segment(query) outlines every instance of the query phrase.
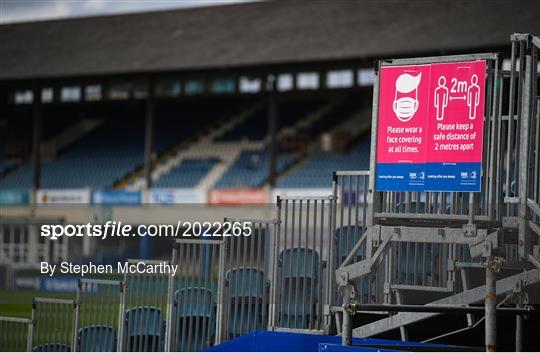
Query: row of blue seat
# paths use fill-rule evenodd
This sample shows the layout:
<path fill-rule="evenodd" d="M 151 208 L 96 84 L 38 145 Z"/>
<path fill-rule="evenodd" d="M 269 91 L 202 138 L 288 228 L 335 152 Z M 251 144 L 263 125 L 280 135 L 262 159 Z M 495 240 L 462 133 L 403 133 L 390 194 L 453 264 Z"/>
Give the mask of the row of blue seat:
<path fill-rule="evenodd" d="M 120 110 L 95 130 L 82 138 L 53 159 L 43 162 L 41 173 L 41 188 L 111 188 L 117 182 L 143 165 L 144 145 L 146 128 L 143 109 L 132 108 Z M 163 103 L 158 106 L 155 113 L 154 152 L 159 155 L 181 142 L 194 137 L 213 122 L 219 119 L 225 120 L 245 109 L 245 103 L 237 103 L 226 100 L 219 100 L 209 104 L 198 101 L 184 102 L 181 106 L 171 103 Z M 43 121 L 43 139 L 46 140 L 56 135 L 78 121 L 77 112 L 50 111 Z M 11 119 L 6 127 L 0 127 L 0 160 L 2 160 L 3 143 L 8 140 L 23 141 L 28 145 L 32 135 L 27 126 L 32 126 L 31 120 L 19 125 L 16 119 Z M 32 167 L 29 160 L 0 180 L 0 188 L 30 188 L 32 184 Z M 180 178 L 177 182 L 173 182 L 171 186 L 183 185 L 184 181 Z M 198 178 L 194 178 L 188 185 L 195 184 Z M 0 177 L 2 173 L 2 166 L 0 162 Z"/>
<path fill-rule="evenodd" d="M 154 182 L 154 187 L 165 188 L 181 188 L 196 187 L 199 183 L 215 165 L 219 160 L 215 158 L 206 158 L 204 159 L 191 159 L 183 160 L 180 165 L 172 169 L 166 174 L 161 176 L 158 180 Z"/>
<path fill-rule="evenodd" d="M 237 267 L 227 271 L 225 275 L 226 296 L 227 300 L 226 311 L 228 317 L 226 328 L 228 337 L 233 338 L 251 331 L 263 329 L 267 326 L 269 306 L 268 300 L 269 284 L 262 269 L 253 267 Z M 215 322 L 217 302 L 211 289 L 202 287 L 185 287 L 175 291 L 172 313 L 175 320 L 169 321 L 173 326 L 174 348 L 178 351 L 201 351 L 215 340 Z M 166 322 L 161 308 L 150 306 L 137 306 L 126 310 L 123 320 L 125 336 L 124 347 L 125 351 L 164 351 Z M 284 249 L 280 254 L 281 278 L 287 288 L 300 286 L 300 292 L 307 292 L 306 288 L 316 285 L 319 277 L 319 255 L 312 249 Z M 116 328 L 104 325 L 90 325 L 77 330 L 77 351 L 116 351 L 118 339 Z M 308 302 L 306 297 L 283 297 L 280 314 L 284 317 L 297 323 L 293 326 L 301 327 L 300 317 L 309 317 L 314 310 L 306 309 L 313 306 L 317 296 L 310 296 L 312 303 Z M 70 347 L 62 343 L 52 342 L 33 347 L 35 351 L 70 351 Z M 195 332 L 191 331 L 187 334 L 184 327 L 197 321 Z"/>
<path fill-rule="evenodd" d="M 0 159 L 0 176 L 2 175 L 12 168 L 16 165 L 16 162 L 12 160 L 8 160 L 2 161 Z"/>
<path fill-rule="evenodd" d="M 132 119 L 128 117 L 118 117 L 110 121 L 84 137 L 73 146 L 56 158 L 46 161 L 42 164 L 41 177 L 41 188 L 82 188 L 86 187 L 101 188 L 110 188 L 117 181 L 143 162 L 144 136 L 144 121 L 140 119 Z M 30 160 L 0 180 L 0 188 L 29 188 L 31 184 L 32 167 Z"/>
<path fill-rule="evenodd" d="M 264 139 L 268 133 L 268 118 L 267 107 L 264 106 L 259 109 L 250 117 L 227 132 L 218 138 L 217 141 L 238 141 L 242 140 L 259 141 Z M 305 102 L 303 101 L 291 101 L 278 104 L 279 118 L 276 128 L 279 130 L 294 125 L 300 120 L 305 118 L 319 107 L 323 102 L 319 100 Z"/>
<path fill-rule="evenodd" d="M 262 149 L 258 150 L 245 150 L 239 155 L 233 164 L 221 178 L 214 187 L 218 189 L 229 188 L 250 188 L 261 187 L 267 180 L 269 176 L 269 153 L 268 149 Z M 278 173 L 282 172 L 290 166 L 297 158 L 296 154 L 289 153 L 279 155 L 277 158 L 276 168 Z"/>
<path fill-rule="evenodd" d="M 344 154 L 338 153 L 326 153 L 320 152 L 310 158 L 306 162 L 290 173 L 279 178 L 276 185 L 281 188 L 323 188 L 328 187 L 328 180 L 331 180 L 333 171 L 340 170 L 365 170 L 369 169 L 370 147 L 370 139 L 366 136 L 356 143 L 349 152 Z"/>
<path fill-rule="evenodd" d="M 106 119 L 104 124 L 53 159 L 43 163 L 41 174 L 41 188 L 111 188 L 117 182 L 143 165 L 144 134 L 146 127 L 142 109 L 126 111 L 119 111 L 114 118 Z M 219 101 L 208 104 L 201 104 L 201 102 L 186 102 L 180 107 L 176 105 L 163 103 L 156 111 L 155 128 L 155 152 L 159 155 L 173 146 L 202 132 L 204 127 L 217 120 L 222 121 L 246 109 L 245 102 L 232 102 L 227 100 Z M 259 187 L 268 179 L 269 169 L 267 150 L 259 151 L 245 151 L 217 184 L 216 188 L 243 187 Z M 218 140 L 236 141 L 246 138 L 252 140 L 263 140 L 267 134 L 267 107 L 263 105 L 248 119 L 223 135 Z M 280 102 L 278 129 L 293 125 L 313 112 L 326 102 L 320 100 Z M 191 172 L 187 165 L 180 167 L 157 181 L 155 185 L 159 187 L 194 187 L 207 172 L 208 168 L 201 170 L 194 165 Z M 303 129 L 302 134 L 306 136 L 314 136 L 334 124 L 358 107 L 357 99 L 347 99 L 312 125 Z M 0 180 L 0 188 L 27 188 L 31 186 L 32 172 L 31 163 L 27 162 Z M 78 120 L 76 111 L 69 115 L 59 111 L 44 120 L 44 138 L 46 139 L 58 133 Z M 17 124 L 17 119 L 12 119 L 9 127 L 0 129 L 0 136 L 20 135 L 28 140 L 30 135 L 26 125 Z M 307 185 L 301 185 L 303 177 L 285 179 L 284 187 L 306 187 L 322 184 L 322 177 L 311 177 L 307 171 L 303 178 L 307 180 Z M 290 154 L 281 154 L 277 160 L 277 170 L 279 174 L 294 162 L 297 157 Z M 339 169 L 339 154 L 335 160 L 328 160 L 325 165 L 314 167 L 318 169 Z M 334 167 L 328 166 L 335 162 Z M 0 164 L 0 176 L 2 171 Z"/>
<path fill-rule="evenodd" d="M 278 280 L 281 284 L 281 299 L 278 307 L 279 321 L 282 326 L 300 329 L 308 327 L 316 312 L 315 308 L 318 304 L 321 281 L 321 258 L 318 252 L 309 248 L 290 248 L 280 251 L 278 259 Z M 229 339 L 267 326 L 268 302 L 263 299 L 268 297 L 268 281 L 263 269 L 252 267 L 236 267 L 227 271 L 225 275 L 226 298 L 225 313 L 227 319 L 226 328 Z M 175 339 L 173 343 L 177 350 L 185 350 L 194 351 L 202 349 L 215 339 L 216 299 L 211 288 L 193 286 L 177 289 L 174 294 L 172 326 Z M 123 323 L 126 335 L 124 348 L 129 351 L 137 350 L 154 351 L 163 349 L 166 324 L 161 308 L 149 306 L 138 306 L 126 310 Z M 82 328 L 78 331 L 77 350 L 84 351 L 113 351 L 116 347 L 116 331 L 111 327 L 95 325 Z M 361 225 L 340 227 L 334 234 L 337 249 L 336 260 L 339 264 L 346 258 L 366 229 Z M 374 274 L 356 281 L 358 293 L 363 303 L 373 302 L 377 283 Z M 417 273 L 410 270 L 411 266 L 400 257 L 399 264 L 398 280 L 405 284 L 416 281 Z M 417 256 L 442 259 L 440 248 L 428 246 Z M 44 351 L 48 350 L 63 351 L 66 346 L 58 343 L 35 347 L 34 351 Z M 183 328 L 195 319 L 199 320 L 198 331 L 185 336 Z M 466 247 L 458 247 L 458 261 L 470 261 L 470 254 Z M 361 261 L 365 256 L 365 246 L 360 246 L 354 261 Z M 422 275 L 430 272 L 431 268 L 425 267 L 423 262 L 417 269 Z M 402 243 L 395 250 L 397 254 L 412 244 Z M 408 259 L 416 262 L 418 258 L 414 256 Z"/>

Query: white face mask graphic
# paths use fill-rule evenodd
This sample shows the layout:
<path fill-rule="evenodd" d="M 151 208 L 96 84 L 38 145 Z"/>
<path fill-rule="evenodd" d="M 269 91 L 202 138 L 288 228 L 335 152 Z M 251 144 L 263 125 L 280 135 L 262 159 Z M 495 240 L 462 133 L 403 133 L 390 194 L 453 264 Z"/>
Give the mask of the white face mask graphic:
<path fill-rule="evenodd" d="M 416 112 L 418 108 L 418 100 L 411 97 L 402 97 L 394 101 L 393 108 L 394 111 L 399 120 L 404 121 L 408 121 Z"/>
<path fill-rule="evenodd" d="M 413 76 L 407 73 L 404 73 L 397 78 L 396 83 L 395 97 L 393 104 L 393 109 L 396 116 L 400 121 L 405 122 L 409 121 L 417 111 L 419 104 L 417 97 L 417 89 L 421 79 L 421 72 L 417 76 Z M 397 98 L 399 93 L 400 98 Z"/>

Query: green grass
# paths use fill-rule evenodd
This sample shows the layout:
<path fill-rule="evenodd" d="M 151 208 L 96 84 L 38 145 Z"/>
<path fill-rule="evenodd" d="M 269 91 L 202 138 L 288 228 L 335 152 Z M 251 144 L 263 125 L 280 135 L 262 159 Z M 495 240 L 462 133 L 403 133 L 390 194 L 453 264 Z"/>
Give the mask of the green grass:
<path fill-rule="evenodd" d="M 39 297 L 65 299 L 75 299 L 76 293 L 53 292 L 27 291 L 20 291 L 0 290 L 0 316 L 30 318 L 32 309 L 32 298 Z"/>

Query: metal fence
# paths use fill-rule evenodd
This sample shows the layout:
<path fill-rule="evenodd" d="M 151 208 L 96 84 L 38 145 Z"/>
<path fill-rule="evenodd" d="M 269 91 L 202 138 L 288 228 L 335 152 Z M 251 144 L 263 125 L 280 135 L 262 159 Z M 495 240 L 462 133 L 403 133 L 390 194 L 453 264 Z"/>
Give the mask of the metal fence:
<path fill-rule="evenodd" d="M 32 320 L 30 319 L 10 317 L 0 317 L 0 351 L 5 352 L 20 352 L 31 351 L 32 345 L 31 341 L 33 326 Z"/>
<path fill-rule="evenodd" d="M 417 290 L 441 292 L 449 292 L 453 291 L 454 272 L 453 264 L 455 260 L 470 261 L 468 246 L 443 243 L 439 243 L 434 239 L 430 243 L 428 238 L 416 242 L 396 236 L 391 237 L 386 244 L 382 244 L 383 238 L 367 230 L 369 171 L 338 171 L 334 173 L 333 194 L 337 200 L 335 208 L 334 231 L 336 253 L 336 268 L 339 269 L 360 262 L 365 264 L 362 273 L 353 282 L 355 289 L 355 300 L 361 304 L 389 303 L 400 300 L 398 291 L 407 290 Z M 404 206 L 397 206 L 411 209 L 415 207 L 415 202 L 410 202 Z M 342 305 L 339 297 L 336 305 Z"/>
<path fill-rule="evenodd" d="M 414 290 L 444 292 L 453 292 L 453 269 L 448 268 L 454 257 L 454 245 L 435 243 L 403 242 L 392 243 L 392 247 L 388 254 L 390 265 L 390 277 L 389 281 L 391 291 L 404 290 Z"/>
<path fill-rule="evenodd" d="M 335 211 L 333 222 L 335 249 L 335 269 L 354 262 L 365 260 L 367 248 L 365 233 L 367 229 L 366 221 L 367 217 L 367 192 L 369 185 L 369 171 L 336 171 L 333 177 L 333 195 L 336 200 Z M 382 290 L 381 275 L 384 271 L 384 262 L 381 266 L 376 266 L 369 275 L 364 276 L 355 281 L 357 300 L 364 304 L 380 302 Z M 340 298 L 338 298 L 337 306 L 341 304 Z"/>
<path fill-rule="evenodd" d="M 201 239 L 180 239 L 176 241 L 173 251 L 172 264 L 178 265 L 178 272 L 175 277 L 170 277 L 168 292 L 169 315 L 168 338 L 167 345 L 171 351 L 201 351 L 219 342 L 223 315 L 224 261 L 224 244 L 223 240 L 199 238 Z"/>
<path fill-rule="evenodd" d="M 124 310 L 125 294 L 126 293 L 123 282 L 118 281 L 95 279 L 80 279 L 78 284 L 77 297 L 78 308 L 77 315 L 77 325 L 75 341 L 76 343 L 76 351 L 122 351 L 123 331 L 124 326 L 122 322 Z"/>
<path fill-rule="evenodd" d="M 124 282 L 127 288 L 124 310 L 122 321 L 123 342 L 121 342 L 123 350 L 131 352 L 149 351 L 153 352 L 160 351 L 164 351 L 165 347 L 166 318 L 167 308 L 168 275 L 164 273 L 139 273 L 130 271 L 125 273 L 124 278 Z M 146 260 L 136 260 L 130 259 L 127 264 L 143 267 L 162 264 L 170 265 L 170 261 Z"/>
<path fill-rule="evenodd" d="M 509 138 L 514 154 L 508 158 L 515 156 L 519 157 L 511 160 L 514 164 L 513 173 L 506 177 L 508 182 L 511 178 L 514 182 L 511 195 L 507 195 L 508 201 L 519 205 L 519 252 L 521 256 L 533 262 L 536 266 L 540 267 L 540 258 L 538 246 L 540 235 L 540 115 L 538 91 L 539 83 L 538 68 L 539 64 L 540 38 L 529 34 L 517 34 L 512 36 L 512 50 L 510 75 L 511 81 L 516 87 L 510 92 L 513 99 L 514 90 L 517 90 L 517 99 L 510 100 L 516 105 L 515 126 L 517 137 L 513 140 Z M 511 117 L 514 118 L 514 108 L 511 104 Z M 509 119 L 511 123 L 515 119 Z"/>
<path fill-rule="evenodd" d="M 270 301 L 270 286 L 272 275 L 273 244 L 277 220 L 239 219 L 225 219 L 226 222 L 238 222 L 242 224 L 249 224 L 251 231 L 250 236 L 234 237 L 225 238 L 225 264 L 224 289 L 223 340 L 235 338 L 257 330 L 264 330 L 274 323 L 269 321 L 275 308 Z"/>
<path fill-rule="evenodd" d="M 329 326 L 329 306 L 334 300 L 332 288 L 334 287 L 333 268 L 333 244 L 331 228 L 334 205 L 334 199 L 331 195 L 320 197 L 278 197 L 277 203 L 278 209 L 278 229 L 274 245 L 274 267 L 275 271 L 272 283 L 272 301 L 275 306 L 274 326 L 284 329 L 309 330 L 322 330 Z"/>
<path fill-rule="evenodd" d="M 72 350 L 75 340 L 74 333 L 76 326 L 76 310 L 77 304 L 75 300 L 69 300 L 46 298 L 33 298 L 32 321 L 34 326 L 31 339 L 32 351 L 47 352 L 68 352 Z"/>

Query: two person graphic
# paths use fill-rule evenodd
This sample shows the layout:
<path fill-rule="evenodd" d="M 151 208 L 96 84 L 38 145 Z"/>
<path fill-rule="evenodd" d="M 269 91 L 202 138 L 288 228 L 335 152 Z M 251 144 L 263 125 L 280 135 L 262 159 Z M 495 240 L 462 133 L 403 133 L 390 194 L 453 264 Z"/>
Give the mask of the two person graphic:
<path fill-rule="evenodd" d="M 436 109 L 436 119 L 440 121 L 444 120 L 445 112 L 447 106 L 450 98 L 448 86 L 446 88 L 446 76 L 440 76 L 438 80 L 438 86 L 434 92 L 434 105 Z M 455 97 L 458 99 L 466 99 L 466 102 L 469 109 L 469 120 L 476 120 L 476 112 L 477 108 L 480 103 L 480 88 L 478 84 L 478 76 L 474 73 L 471 77 L 471 81 L 466 91 L 466 95 L 461 97 Z"/>

